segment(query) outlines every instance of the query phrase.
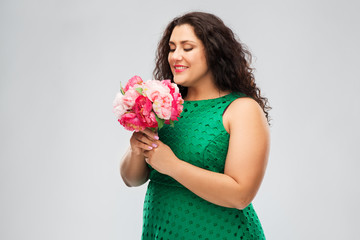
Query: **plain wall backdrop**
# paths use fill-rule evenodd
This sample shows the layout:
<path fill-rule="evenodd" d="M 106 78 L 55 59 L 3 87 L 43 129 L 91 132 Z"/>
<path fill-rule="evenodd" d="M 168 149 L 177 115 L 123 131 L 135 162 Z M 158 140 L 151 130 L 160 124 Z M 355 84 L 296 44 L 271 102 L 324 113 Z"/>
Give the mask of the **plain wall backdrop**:
<path fill-rule="evenodd" d="M 56 240 L 141 239 L 142 206 L 147 185 L 136 188 L 126 188 L 119 175 L 119 162 L 129 145 L 130 134 L 119 125 L 112 112 L 112 102 L 119 89 L 120 81 L 124 83 L 135 74 L 151 80 L 157 44 L 167 23 L 175 17 L 189 11 L 200 10 L 216 14 L 230 27 L 248 47 L 254 55 L 255 76 L 263 94 L 268 98 L 272 107 L 271 150 L 267 171 L 262 185 L 253 203 L 269 240 L 334 239 L 356 239 L 360 234 L 358 217 L 360 213 L 359 162 L 359 125 L 360 119 L 359 96 L 360 14 L 358 1 L 187 1 L 173 1 L 57 0 L 49 1 L 1 0 L 0 5 L 0 230 L 0 240 L 49 239 Z"/>

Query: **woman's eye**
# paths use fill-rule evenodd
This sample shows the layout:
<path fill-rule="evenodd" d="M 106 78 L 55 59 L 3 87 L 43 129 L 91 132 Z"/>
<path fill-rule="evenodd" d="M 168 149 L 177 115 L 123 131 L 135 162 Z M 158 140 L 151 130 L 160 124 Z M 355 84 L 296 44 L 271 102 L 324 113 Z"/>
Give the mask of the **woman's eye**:
<path fill-rule="evenodd" d="M 194 48 L 184 48 L 183 50 L 186 52 L 188 52 L 192 50 Z M 176 49 L 171 49 L 170 47 L 169 52 L 175 52 Z"/>

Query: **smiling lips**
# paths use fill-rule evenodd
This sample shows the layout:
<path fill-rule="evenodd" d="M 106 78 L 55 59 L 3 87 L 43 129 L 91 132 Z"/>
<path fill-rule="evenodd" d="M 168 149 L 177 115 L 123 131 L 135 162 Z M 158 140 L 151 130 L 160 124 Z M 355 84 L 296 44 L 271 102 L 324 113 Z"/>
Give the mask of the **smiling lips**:
<path fill-rule="evenodd" d="M 182 65 L 175 65 L 174 68 L 176 73 L 179 73 L 184 71 L 189 67 Z"/>

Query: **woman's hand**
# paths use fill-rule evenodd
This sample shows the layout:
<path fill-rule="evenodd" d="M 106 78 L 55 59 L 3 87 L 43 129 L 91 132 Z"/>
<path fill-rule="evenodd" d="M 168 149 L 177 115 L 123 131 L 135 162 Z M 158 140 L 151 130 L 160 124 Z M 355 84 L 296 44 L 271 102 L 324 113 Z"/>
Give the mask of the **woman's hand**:
<path fill-rule="evenodd" d="M 154 168 L 154 169 L 163 174 L 170 175 L 171 172 L 175 166 L 176 162 L 180 160 L 175 156 L 175 155 L 169 146 L 159 140 L 154 143 L 158 146 L 157 147 L 152 149 L 153 150 L 146 150 L 144 151 L 145 161 Z"/>
<path fill-rule="evenodd" d="M 139 132 L 134 132 L 131 137 L 130 140 L 130 144 L 132 152 L 137 155 L 143 155 L 144 150 L 152 150 L 152 149 L 157 147 L 156 141 L 159 139 L 158 134 L 154 132 L 147 128 L 147 129 L 144 130 Z"/>
<path fill-rule="evenodd" d="M 144 131 L 138 132 L 133 133 L 130 139 L 130 147 L 123 159 L 120 166 L 120 172 L 125 184 L 128 186 L 137 186 L 141 185 L 147 181 L 149 176 L 149 169 L 144 159 L 145 158 L 144 153 L 145 150 L 151 150 L 157 146 L 156 142 L 158 138 L 158 135 L 149 129 L 145 129 Z"/>

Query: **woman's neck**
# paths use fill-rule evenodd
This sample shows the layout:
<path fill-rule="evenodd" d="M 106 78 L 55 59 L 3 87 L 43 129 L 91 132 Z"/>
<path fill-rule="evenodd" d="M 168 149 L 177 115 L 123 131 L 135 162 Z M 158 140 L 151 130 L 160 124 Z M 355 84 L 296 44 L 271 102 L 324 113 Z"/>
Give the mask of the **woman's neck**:
<path fill-rule="evenodd" d="M 210 87 L 203 86 L 198 88 L 192 87 L 188 87 L 187 96 L 186 94 L 185 100 L 190 101 L 199 100 L 203 100 L 216 98 L 221 97 L 230 93 L 230 91 L 222 91 L 218 89 L 215 87 Z"/>

